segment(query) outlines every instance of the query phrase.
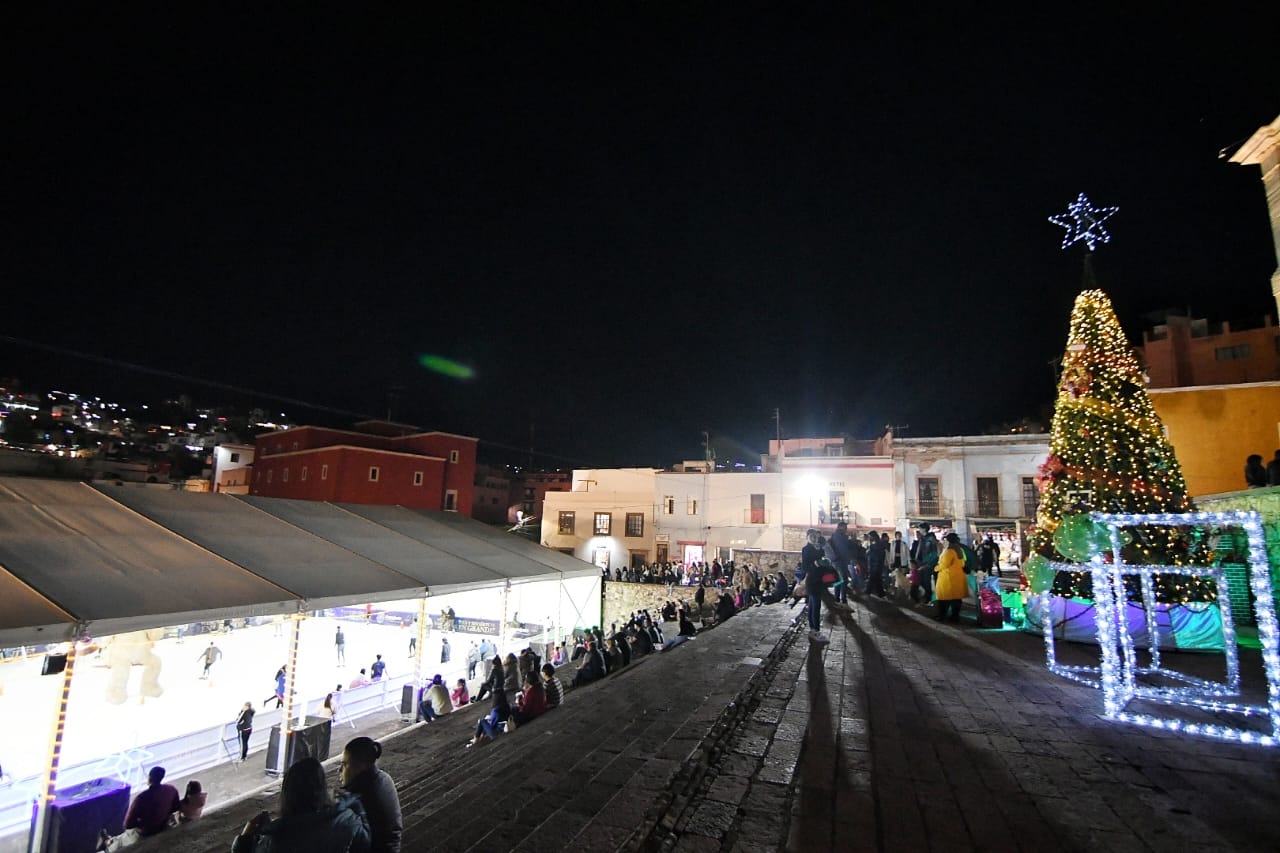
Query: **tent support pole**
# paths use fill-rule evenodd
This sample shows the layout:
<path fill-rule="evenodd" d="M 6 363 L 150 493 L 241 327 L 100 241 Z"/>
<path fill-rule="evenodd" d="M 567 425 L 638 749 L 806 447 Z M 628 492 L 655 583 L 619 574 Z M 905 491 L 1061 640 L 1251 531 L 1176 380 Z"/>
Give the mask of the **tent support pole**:
<path fill-rule="evenodd" d="M 511 584 L 510 580 L 505 580 L 501 595 L 502 608 L 499 635 L 500 651 L 507 648 L 508 643 L 507 638 L 508 633 L 509 603 L 510 590 Z"/>
<path fill-rule="evenodd" d="M 37 802 L 30 842 L 28 850 L 42 851 L 48 828 L 49 808 L 56 795 L 57 779 L 65 728 L 69 698 L 76 657 L 77 642 L 73 639 L 63 673 L 63 682 L 58 701 L 58 707 L 50 739 L 50 748 L 43 781 L 43 790 Z"/>
<path fill-rule="evenodd" d="M 294 714 L 296 675 L 301 624 L 306 614 L 298 611 L 290 616 L 292 623 L 288 658 L 286 668 L 285 700 L 284 713 L 280 726 L 280 739 L 276 769 L 278 775 L 282 775 L 287 769 L 287 755 Z"/>
<path fill-rule="evenodd" d="M 418 614 L 415 627 L 417 638 L 415 646 L 414 675 L 413 683 L 416 690 L 421 683 L 422 673 L 422 663 L 425 640 L 426 609 L 428 592 L 425 591 L 419 601 Z"/>

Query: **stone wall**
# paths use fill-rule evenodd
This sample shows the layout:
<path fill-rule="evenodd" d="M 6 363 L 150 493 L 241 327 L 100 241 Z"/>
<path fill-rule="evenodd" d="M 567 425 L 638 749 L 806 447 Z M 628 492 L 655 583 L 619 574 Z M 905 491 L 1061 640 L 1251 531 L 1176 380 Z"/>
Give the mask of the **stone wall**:
<path fill-rule="evenodd" d="M 736 549 L 733 553 L 735 565 L 749 565 L 757 569 L 762 575 L 785 571 L 790 577 L 800 562 L 800 549 L 805 544 L 804 531 L 800 531 L 798 538 L 798 546 L 793 550 L 776 551 L 772 550 Z"/>
<path fill-rule="evenodd" d="M 678 601 L 682 599 L 692 602 L 696 588 L 688 586 L 677 586 L 669 588 L 666 584 L 655 584 L 623 582 L 611 580 L 605 584 L 604 595 L 604 630 L 613 622 L 622 622 L 629 618 L 632 612 L 646 609 L 653 613 L 657 612 L 668 599 Z"/>
<path fill-rule="evenodd" d="M 682 600 L 692 605 L 697 587 L 681 585 L 669 587 L 665 584 L 639 583 L 609 580 L 605 585 L 603 609 L 605 630 L 612 622 L 621 622 L 629 618 L 633 611 L 648 610 L 652 613 L 657 612 L 667 600 L 673 600 L 678 603 Z M 782 571 L 791 579 L 799 562 L 799 552 L 786 551 L 734 550 L 735 566 L 749 565 L 760 571 L 762 575 Z M 707 606 L 716 600 L 708 589 Z"/>

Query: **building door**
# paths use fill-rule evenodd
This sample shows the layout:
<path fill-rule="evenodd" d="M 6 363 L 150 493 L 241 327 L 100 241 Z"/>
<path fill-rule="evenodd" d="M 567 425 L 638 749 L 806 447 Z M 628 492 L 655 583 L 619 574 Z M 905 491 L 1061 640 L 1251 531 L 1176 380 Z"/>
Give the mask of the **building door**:
<path fill-rule="evenodd" d="M 609 570 L 609 549 L 605 547 L 599 547 L 594 549 L 593 558 L 594 565 L 603 570 Z"/>
<path fill-rule="evenodd" d="M 630 557 L 630 568 L 634 570 L 639 570 L 645 565 L 647 552 L 643 551 L 631 551 L 629 555 Z"/>
<path fill-rule="evenodd" d="M 999 517 L 1000 513 L 999 488 L 999 480 L 994 477 L 977 477 L 976 481 L 977 493 L 977 516 L 991 518 Z"/>
<path fill-rule="evenodd" d="M 669 561 L 669 545 L 666 543 L 657 543 L 655 547 L 656 553 L 656 562 L 661 563 L 665 563 Z"/>
<path fill-rule="evenodd" d="M 704 544 L 683 544 L 683 560 L 685 564 L 699 563 L 704 562 Z"/>
<path fill-rule="evenodd" d="M 938 477 L 917 477 L 918 514 L 927 517 L 938 517 L 941 511 L 940 490 Z"/>

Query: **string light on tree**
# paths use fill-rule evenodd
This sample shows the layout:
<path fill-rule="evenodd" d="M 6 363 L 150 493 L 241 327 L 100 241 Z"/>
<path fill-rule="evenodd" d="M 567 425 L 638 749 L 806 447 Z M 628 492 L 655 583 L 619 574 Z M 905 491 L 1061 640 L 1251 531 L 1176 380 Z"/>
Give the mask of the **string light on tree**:
<path fill-rule="evenodd" d="M 1066 249 L 1077 242 L 1084 241 L 1091 252 L 1095 249 L 1096 243 L 1110 243 L 1111 236 L 1103 223 L 1120 210 L 1115 206 L 1098 208 L 1093 206 L 1084 193 L 1080 193 L 1076 201 L 1069 203 L 1067 215 L 1056 215 L 1048 217 L 1048 221 L 1066 229 L 1061 248 Z"/>
<path fill-rule="evenodd" d="M 1036 480 L 1042 494 L 1035 532 L 1031 538 L 1033 551 L 1050 560 L 1075 562 L 1070 571 L 1059 571 L 1053 586 L 1055 595 L 1092 598 L 1092 575 L 1086 564 L 1105 548 L 1081 514 L 1096 511 L 1134 513 L 1187 512 L 1193 508 L 1176 457 L 1148 395 L 1140 368 L 1106 295 L 1101 290 L 1087 290 L 1078 295 L 1072 314 L 1051 434 L 1050 453 Z M 1203 544 L 1186 530 L 1157 526 L 1126 531 L 1125 562 L 1141 565 L 1182 565 L 1202 561 Z M 1154 578 L 1156 600 L 1163 603 L 1214 602 L 1217 592 L 1213 578 L 1206 575 L 1168 575 Z M 1139 584 L 1132 577 L 1126 588 L 1132 601 L 1140 600 Z"/>

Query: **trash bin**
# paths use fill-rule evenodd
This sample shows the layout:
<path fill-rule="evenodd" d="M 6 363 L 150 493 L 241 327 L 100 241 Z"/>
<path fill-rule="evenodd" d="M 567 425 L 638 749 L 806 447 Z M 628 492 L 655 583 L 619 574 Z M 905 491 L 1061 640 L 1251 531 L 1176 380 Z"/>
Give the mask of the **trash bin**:
<path fill-rule="evenodd" d="M 399 710 L 402 721 L 406 721 L 415 719 L 417 715 L 416 711 L 415 690 L 414 684 L 403 684 Z"/>
<path fill-rule="evenodd" d="M 284 770 L 303 758 L 314 757 L 323 762 L 329 757 L 332 721 L 324 717 L 307 716 L 303 726 L 294 729 L 288 733 L 285 753 Z M 280 774 L 281 725 L 277 724 L 272 726 L 266 756 L 266 772 L 271 775 Z"/>

